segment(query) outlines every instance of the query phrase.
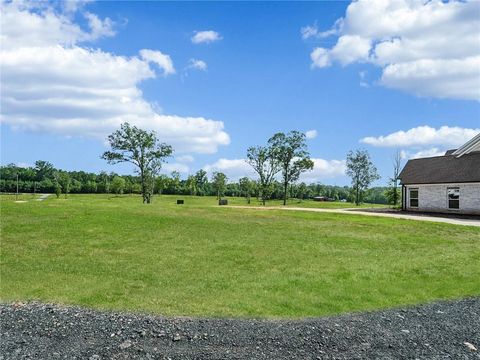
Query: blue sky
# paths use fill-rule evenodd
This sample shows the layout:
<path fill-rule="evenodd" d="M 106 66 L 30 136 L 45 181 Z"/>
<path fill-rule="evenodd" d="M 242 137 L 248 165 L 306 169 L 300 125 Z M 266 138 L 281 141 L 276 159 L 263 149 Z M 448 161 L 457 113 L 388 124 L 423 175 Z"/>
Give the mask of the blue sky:
<path fill-rule="evenodd" d="M 346 152 L 361 147 L 369 151 L 383 178 L 378 184 L 385 184 L 390 173 L 392 155 L 399 149 L 405 158 L 435 155 L 461 144 L 480 131 L 480 84 L 479 3 L 444 3 L 390 5 L 387 0 L 383 6 L 373 6 L 367 2 L 246 2 L 97 2 L 42 5 L 3 3 L 2 33 L 4 45 L 2 52 L 2 163 L 33 164 L 36 159 L 48 160 L 61 169 L 132 173 L 130 166 L 110 166 L 98 157 L 106 148 L 103 138 L 123 120 L 156 130 L 160 138 L 175 145 L 176 157 L 170 160 L 164 171 L 179 170 L 183 177 L 201 168 L 224 171 L 232 179 L 252 173 L 242 160 L 249 146 L 263 143 L 277 131 L 315 130 L 308 142 L 316 169 L 303 180 L 344 185 L 350 181 L 343 175 Z"/>

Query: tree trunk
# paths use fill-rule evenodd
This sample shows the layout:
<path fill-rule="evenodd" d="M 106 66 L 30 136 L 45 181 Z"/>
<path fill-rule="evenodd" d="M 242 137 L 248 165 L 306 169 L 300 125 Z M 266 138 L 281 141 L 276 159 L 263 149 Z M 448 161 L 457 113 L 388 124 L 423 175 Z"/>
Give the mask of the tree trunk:
<path fill-rule="evenodd" d="M 283 204 L 284 206 L 286 205 L 287 195 L 288 181 L 289 180 L 285 179 L 284 186 L 284 195 Z"/>
<path fill-rule="evenodd" d="M 357 183 L 356 190 L 356 204 L 358 207 L 359 203 L 359 187 Z"/>

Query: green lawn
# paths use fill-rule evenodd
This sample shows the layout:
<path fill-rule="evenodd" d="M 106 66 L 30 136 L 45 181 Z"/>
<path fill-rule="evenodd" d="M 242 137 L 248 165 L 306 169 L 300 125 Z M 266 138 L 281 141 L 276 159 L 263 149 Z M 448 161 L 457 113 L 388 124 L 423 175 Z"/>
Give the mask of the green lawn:
<path fill-rule="evenodd" d="M 139 196 L 71 195 L 67 200 L 53 196 L 42 202 L 17 203 L 1 196 L 1 301 L 34 299 L 102 308 L 147 311 L 167 315 L 231 316 L 254 317 L 304 317 L 381 308 L 452 298 L 480 295 L 480 228 L 426 222 L 342 214 L 272 211 L 218 207 L 214 198 L 182 197 L 187 201 L 183 207 L 174 204 L 176 197 L 156 197 L 152 205 L 143 205 Z"/>

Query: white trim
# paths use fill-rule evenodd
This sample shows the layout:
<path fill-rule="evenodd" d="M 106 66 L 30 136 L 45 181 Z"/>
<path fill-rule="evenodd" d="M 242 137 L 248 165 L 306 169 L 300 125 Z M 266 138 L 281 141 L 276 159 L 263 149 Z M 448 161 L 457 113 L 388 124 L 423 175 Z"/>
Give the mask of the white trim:
<path fill-rule="evenodd" d="M 462 156 L 471 152 L 480 150 L 480 133 L 474 137 L 467 142 L 452 153 L 451 155 L 456 156 L 457 158 Z"/>
<path fill-rule="evenodd" d="M 479 184 L 480 186 L 480 182 L 455 182 L 453 183 L 433 183 L 407 184 L 402 184 L 406 187 L 416 187 L 430 185 L 443 185 L 451 187 L 454 187 L 458 185 L 472 185 Z"/>

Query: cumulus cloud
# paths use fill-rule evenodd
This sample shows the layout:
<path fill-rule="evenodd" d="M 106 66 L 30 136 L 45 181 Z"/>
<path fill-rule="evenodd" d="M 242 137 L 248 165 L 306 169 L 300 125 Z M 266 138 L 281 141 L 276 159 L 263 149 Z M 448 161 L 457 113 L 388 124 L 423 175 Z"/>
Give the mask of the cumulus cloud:
<path fill-rule="evenodd" d="M 196 44 L 205 43 L 210 43 L 218 41 L 222 39 L 221 35 L 217 32 L 212 30 L 207 30 L 209 31 L 196 31 L 192 37 L 191 38 L 192 43 Z"/>
<path fill-rule="evenodd" d="M 344 176 L 346 168 L 346 160 L 327 160 L 319 158 L 312 158 L 313 163 L 314 161 L 314 166 L 313 170 L 306 172 L 301 175 L 299 180 L 308 183 L 313 183 L 329 179 L 332 179 Z"/>
<path fill-rule="evenodd" d="M 181 155 L 176 157 L 176 160 L 181 163 L 189 163 L 194 161 L 194 157 L 190 155 Z"/>
<path fill-rule="evenodd" d="M 191 58 L 193 59 L 190 59 L 189 64 L 187 68 L 192 69 L 194 69 L 202 71 L 206 71 L 207 69 L 207 64 L 205 61 Z"/>
<path fill-rule="evenodd" d="M 316 130 L 312 129 L 314 130 L 309 130 L 305 132 L 305 135 L 307 139 L 312 139 L 316 138 L 318 134 L 317 130 Z"/>
<path fill-rule="evenodd" d="M 379 147 L 403 147 L 408 146 L 431 145 L 456 146 L 460 146 L 475 136 L 480 132 L 480 128 L 474 129 L 455 127 L 443 126 L 437 129 L 429 126 L 419 126 L 405 131 L 401 130 L 387 135 L 375 137 L 373 136 L 363 138 L 359 141 L 366 144 Z"/>
<path fill-rule="evenodd" d="M 323 180 L 336 178 L 344 176 L 346 167 L 345 160 L 328 160 L 317 158 L 312 158 L 314 165 L 313 170 L 302 174 L 299 181 L 310 183 L 318 182 Z M 203 169 L 210 174 L 215 171 L 219 171 L 224 173 L 228 176 L 230 180 L 237 180 L 242 177 L 246 176 L 255 179 L 258 177 L 250 165 L 243 159 L 228 159 L 222 158 L 211 164 L 206 165 Z"/>
<path fill-rule="evenodd" d="M 173 65 L 173 61 L 171 60 L 170 56 L 162 53 L 163 52 L 152 50 L 147 49 L 143 49 L 139 51 L 141 58 L 148 62 L 152 62 L 159 66 L 163 71 L 165 75 L 174 74 L 175 70 Z"/>
<path fill-rule="evenodd" d="M 176 171 L 182 174 L 187 174 L 191 171 L 190 170 L 189 166 L 179 163 L 164 163 L 166 164 L 162 164 L 161 172 L 164 174 L 169 174 L 175 171 Z"/>
<path fill-rule="evenodd" d="M 139 56 L 128 57 L 80 46 L 82 42 L 101 35 L 109 35 L 106 25 L 89 25 L 97 30 L 85 31 L 72 21 L 73 16 L 68 17 L 43 4 L 43 8 L 31 8 L 16 2 L 8 3 L 1 2 L 1 35 L 2 46 L 0 60 L 2 89 L 0 102 L 1 108 L 0 121 L 14 129 L 45 132 L 69 136 L 85 136 L 97 138 L 102 140 L 122 123 L 127 121 L 140 127 L 156 131 L 160 139 L 173 145 L 176 152 L 215 153 L 220 146 L 229 144 L 229 136 L 224 130 L 223 122 L 201 117 L 187 117 L 160 113 L 159 107 L 146 101 L 138 85 L 144 80 L 156 77 L 156 70 L 150 66 L 152 62 L 163 70 L 163 74 L 172 74 L 175 70 L 169 56 L 155 50 L 142 49 Z"/>
<path fill-rule="evenodd" d="M 342 21 L 340 20 L 336 22 L 334 27 L 332 27 L 332 29 L 325 31 L 320 31 L 318 27 L 317 23 L 303 27 L 302 27 L 300 31 L 302 36 L 302 39 L 306 40 L 310 38 L 319 38 L 319 39 L 328 37 L 334 35 L 338 34 Z"/>
<path fill-rule="evenodd" d="M 445 155 L 445 151 L 441 150 L 437 147 L 432 147 L 434 148 L 430 148 L 423 150 L 421 150 L 416 152 L 402 151 L 401 154 L 401 158 L 406 159 L 412 159 L 430 157 L 442 156 Z"/>
<path fill-rule="evenodd" d="M 480 100 L 480 42 L 478 38 L 480 31 L 480 8 L 476 1 L 454 1 L 446 2 L 435 0 L 426 2 L 401 0 L 361 0 L 352 3 L 348 6 L 345 17 L 338 19 L 330 33 L 321 32 L 315 27 L 304 27 L 302 33 L 303 38 L 316 37 L 320 34 L 339 34 L 336 44 L 331 48 L 317 47 L 311 53 L 312 67 L 320 68 L 329 66 L 336 62 L 345 65 L 356 62 L 367 62 L 382 68 L 380 83 L 387 87 L 403 90 L 421 96 L 430 97 L 475 100 Z"/>
<path fill-rule="evenodd" d="M 225 173 L 230 180 L 235 181 L 242 177 L 246 176 L 251 178 L 255 178 L 255 173 L 250 165 L 243 159 L 230 159 L 222 158 L 213 163 L 205 165 L 203 169 L 210 175 L 214 172 L 221 172 Z"/>

